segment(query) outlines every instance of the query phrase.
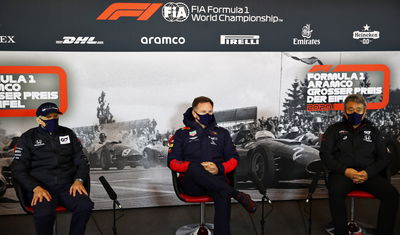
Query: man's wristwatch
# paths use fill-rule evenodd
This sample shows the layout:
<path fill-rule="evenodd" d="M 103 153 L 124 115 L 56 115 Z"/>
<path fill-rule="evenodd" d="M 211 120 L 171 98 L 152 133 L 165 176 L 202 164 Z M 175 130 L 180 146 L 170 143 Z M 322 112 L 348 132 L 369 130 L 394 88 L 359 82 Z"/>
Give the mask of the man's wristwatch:
<path fill-rule="evenodd" d="M 76 178 L 75 181 L 80 181 L 78 182 L 84 183 L 84 180 L 80 178 Z"/>

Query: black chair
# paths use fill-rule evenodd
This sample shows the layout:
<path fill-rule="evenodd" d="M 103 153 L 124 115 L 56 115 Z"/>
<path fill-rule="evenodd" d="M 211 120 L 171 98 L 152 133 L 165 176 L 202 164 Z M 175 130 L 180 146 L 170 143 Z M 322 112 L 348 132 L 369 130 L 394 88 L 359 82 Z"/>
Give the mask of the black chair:
<path fill-rule="evenodd" d="M 181 226 L 176 232 L 176 235 L 191 235 L 195 234 L 200 235 L 209 235 L 213 234 L 214 225 L 210 223 L 205 223 L 205 202 L 213 202 L 213 198 L 209 196 L 205 195 L 201 196 L 191 196 L 184 193 L 180 185 L 183 180 L 184 174 L 172 171 L 171 170 L 174 190 L 178 198 L 182 201 L 188 203 L 200 203 L 200 223 L 185 225 Z M 233 187 L 235 186 L 235 174 L 233 170 L 232 172 L 228 173 L 226 178 L 227 178 L 229 184 Z"/>
<path fill-rule="evenodd" d="M 22 208 L 26 213 L 30 215 L 34 213 L 34 210 L 32 206 L 31 207 L 31 202 L 28 197 L 28 193 L 26 191 L 21 185 L 15 178 L 12 178 L 13 185 L 16 193 L 16 195 L 19 200 L 20 204 Z M 90 176 L 88 176 L 86 181 L 84 182 L 84 186 L 89 195 L 90 195 Z M 65 212 L 68 210 L 65 207 L 61 205 L 57 205 L 56 208 L 56 213 Z M 57 218 L 54 223 L 53 232 L 53 234 L 57 234 Z"/>

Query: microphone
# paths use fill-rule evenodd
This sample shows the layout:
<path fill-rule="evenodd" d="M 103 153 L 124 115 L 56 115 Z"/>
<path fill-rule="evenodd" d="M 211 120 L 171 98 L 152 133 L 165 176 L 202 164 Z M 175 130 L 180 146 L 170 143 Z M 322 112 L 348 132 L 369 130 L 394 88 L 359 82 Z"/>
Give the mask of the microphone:
<path fill-rule="evenodd" d="M 308 203 L 310 200 L 312 196 L 316 189 L 317 184 L 321 174 L 321 171 L 317 171 L 314 175 L 314 176 L 311 183 L 309 187 L 309 191 L 306 199 L 306 203 Z"/>
<path fill-rule="evenodd" d="M 253 181 L 256 185 L 257 190 L 258 188 L 259 193 L 263 195 L 267 200 L 268 203 L 271 204 L 272 204 L 272 202 L 266 194 L 266 188 L 262 182 L 257 178 L 259 177 L 257 177 L 255 172 L 253 172 Z"/>
<path fill-rule="evenodd" d="M 113 200 L 116 205 L 121 209 L 122 207 L 120 203 L 119 203 L 117 199 L 117 195 L 108 182 L 103 175 L 99 179 L 107 193 L 111 200 Z"/>

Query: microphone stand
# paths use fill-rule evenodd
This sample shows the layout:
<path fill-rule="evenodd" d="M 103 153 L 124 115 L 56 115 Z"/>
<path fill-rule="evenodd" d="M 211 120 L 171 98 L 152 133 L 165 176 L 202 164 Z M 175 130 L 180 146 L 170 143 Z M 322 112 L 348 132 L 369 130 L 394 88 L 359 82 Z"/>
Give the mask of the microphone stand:
<path fill-rule="evenodd" d="M 267 191 L 266 186 L 265 188 L 262 182 L 260 182 L 260 181 L 254 173 L 253 177 L 259 192 L 262 196 L 262 200 L 261 201 L 262 205 L 261 218 L 260 222 L 261 228 L 261 234 L 264 235 L 265 231 L 264 232 L 265 222 L 265 202 L 268 202 L 269 204 L 273 204 L 267 195 Z"/>
<path fill-rule="evenodd" d="M 312 211 L 313 193 L 314 193 L 319 179 L 322 172 L 321 171 L 317 171 L 319 172 L 316 172 L 313 179 L 311 185 L 310 183 L 309 192 L 306 201 L 309 205 L 309 209 L 308 228 L 308 235 L 311 235 L 312 223 Z"/>
<path fill-rule="evenodd" d="M 117 235 L 116 219 L 116 202 L 117 201 L 113 200 L 113 229 L 112 227 L 113 233 L 115 235 Z"/>

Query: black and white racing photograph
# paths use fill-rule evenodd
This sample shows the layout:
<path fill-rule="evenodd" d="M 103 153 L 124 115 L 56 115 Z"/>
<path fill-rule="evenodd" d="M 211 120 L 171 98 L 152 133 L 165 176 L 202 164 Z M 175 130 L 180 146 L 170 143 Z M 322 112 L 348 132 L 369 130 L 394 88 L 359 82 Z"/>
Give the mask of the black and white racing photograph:
<path fill-rule="evenodd" d="M 309 71 L 315 66 L 363 63 L 372 65 L 378 61 L 392 68 L 398 66 L 400 54 L 395 52 L 302 52 L 264 53 L 258 52 L 210 53 L 183 53 L 154 53 L 150 54 L 120 53 L 107 54 L 107 58 L 98 58 L 96 53 L 85 53 L 69 54 L 61 52 L 53 52 L 44 54 L 42 63 L 52 60 L 63 64 L 68 73 L 69 91 L 69 111 L 60 117 L 60 125 L 67 126 L 75 132 L 83 147 L 83 151 L 90 164 L 91 197 L 95 204 L 95 209 L 110 209 L 108 196 L 98 178 L 103 175 L 115 189 L 121 204 L 126 208 L 152 207 L 183 204 L 176 197 L 170 171 L 167 166 L 168 142 L 177 130 L 185 126 L 182 122 L 185 110 L 190 107 L 191 98 L 206 94 L 215 101 L 215 117 L 218 125 L 227 129 L 240 157 L 235 174 L 235 186 L 259 201 L 262 196 L 259 192 L 265 189 L 270 200 L 292 200 L 305 198 L 309 190 L 309 185 L 321 165 L 320 154 L 321 138 L 327 127 L 343 118 L 343 110 L 309 110 L 310 98 L 314 98 Z M 36 126 L 34 118 L 1 119 L 1 171 L 0 214 L 22 213 L 13 187 L 9 166 L 13 159 L 13 150 L 20 135 L 27 130 Z M 397 71 L 392 70 L 388 102 L 384 108 L 367 110 L 367 118 L 378 126 L 384 137 L 389 153 L 398 156 L 400 127 L 399 119 L 400 101 L 400 85 Z M 353 83 L 353 87 L 371 88 L 384 86 L 383 74 L 373 72 L 365 72 L 363 79 Z M 327 189 L 322 174 L 316 186 L 314 198 L 327 198 Z M 25 61 L 35 57 L 34 53 L 19 53 L 7 52 L 7 57 Z M 365 94 L 368 103 L 381 102 L 386 94 Z M 394 175 L 392 182 L 396 187 L 400 188 L 400 178 Z M 393 169 L 398 170 L 398 160 L 393 156 Z M 111 60 L 119 62 L 110 65 Z"/>

